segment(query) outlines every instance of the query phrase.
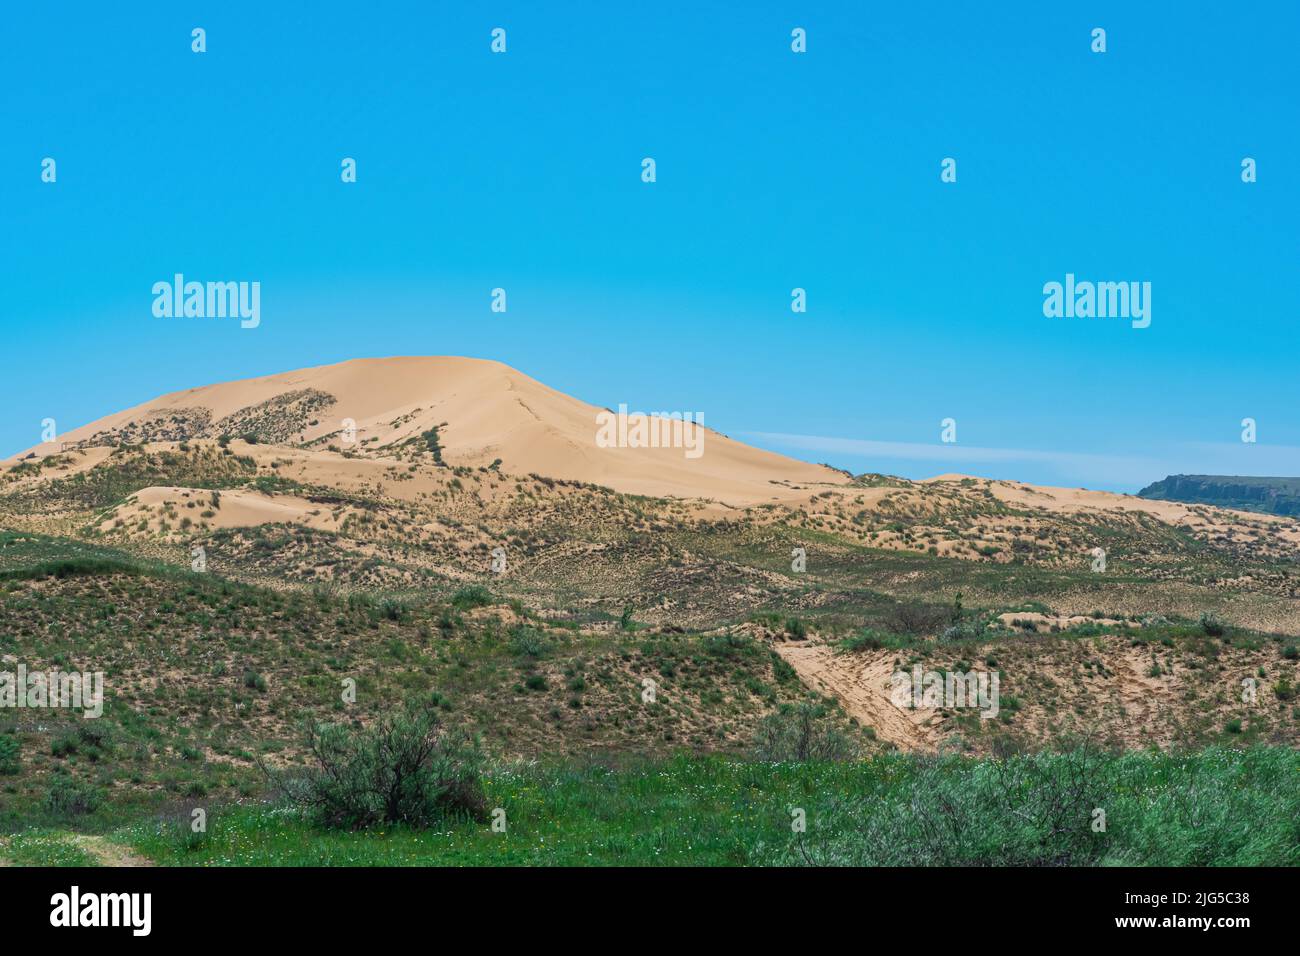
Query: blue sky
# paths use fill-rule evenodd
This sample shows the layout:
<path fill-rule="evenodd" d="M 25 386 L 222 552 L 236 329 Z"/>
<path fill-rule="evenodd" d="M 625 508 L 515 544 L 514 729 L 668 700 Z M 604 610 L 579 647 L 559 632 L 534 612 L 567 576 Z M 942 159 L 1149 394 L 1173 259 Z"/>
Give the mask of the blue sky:
<path fill-rule="evenodd" d="M 0 69 L 0 268 L 3 272 L 0 456 L 36 443 L 46 416 L 65 430 L 166 391 L 364 356 L 443 353 L 495 358 L 596 405 L 703 412 L 706 424 L 755 444 L 844 467 L 922 477 L 947 471 L 1129 491 L 1172 472 L 1300 474 L 1300 397 L 1295 328 L 1300 316 L 1300 228 L 1297 5 L 1277 2 L 1242 11 L 1211 3 L 688 3 L 350 4 L 172 3 L 6 8 Z M 260 281 L 262 325 L 251 331 L 230 320 L 154 318 L 150 287 L 180 271 L 189 279 Z M 1082 279 L 1152 283 L 1152 326 L 1138 331 L 1121 319 L 1044 318 L 1042 285 L 1070 272 Z M 940 420 L 957 419 L 957 444 L 940 444 Z M 507 289 L 508 313 L 489 311 L 491 288 Z M 791 28 L 807 29 L 808 53 L 790 52 Z M 340 183 L 341 158 L 357 159 L 358 182 Z M 507 54 L 489 52 L 492 28 L 507 29 Z M 1240 442 L 1242 418 L 1257 419 L 1258 444 Z M 791 288 L 807 289 L 808 312 L 790 312 Z M 1240 161 L 1256 158 L 1259 182 L 1241 183 Z M 958 182 L 940 182 L 942 158 L 957 159 Z M 1092 28 L 1107 29 L 1107 53 L 1090 52 Z M 193 27 L 207 30 L 207 53 L 190 52 Z M 57 159 L 57 183 L 39 180 L 45 156 Z M 658 182 L 641 182 L 641 159 L 656 159 Z"/>

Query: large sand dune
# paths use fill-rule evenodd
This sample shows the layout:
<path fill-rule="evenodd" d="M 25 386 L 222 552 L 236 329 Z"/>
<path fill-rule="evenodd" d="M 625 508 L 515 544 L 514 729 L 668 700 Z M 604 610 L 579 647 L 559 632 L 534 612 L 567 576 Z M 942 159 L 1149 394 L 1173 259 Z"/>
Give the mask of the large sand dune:
<path fill-rule="evenodd" d="M 221 433 L 241 435 L 246 423 L 272 421 L 292 432 L 273 442 L 376 454 L 437 427 L 444 460 L 450 465 L 489 466 L 499 459 L 501 471 L 594 483 L 632 494 L 708 498 L 738 506 L 807 496 L 808 485 L 841 485 L 847 478 L 833 470 L 750 447 L 705 428 L 701 455 L 691 458 L 680 448 L 599 447 L 596 440 L 599 408 L 556 391 L 499 362 L 455 357 L 395 357 L 358 360 L 175 392 L 96 421 L 59 436 L 59 442 L 34 447 L 24 454 L 49 455 L 68 444 L 114 444 L 123 440 L 216 437 Z M 356 442 L 344 443 L 339 433 L 348 418 L 356 423 Z M 635 396 L 620 396 L 636 411 Z"/>

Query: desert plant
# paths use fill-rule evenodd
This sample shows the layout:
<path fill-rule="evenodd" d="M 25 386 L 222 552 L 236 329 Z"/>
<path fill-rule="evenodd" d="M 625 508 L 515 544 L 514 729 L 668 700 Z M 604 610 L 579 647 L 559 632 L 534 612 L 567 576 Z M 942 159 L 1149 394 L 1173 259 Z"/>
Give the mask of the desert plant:
<path fill-rule="evenodd" d="M 983 629 L 977 622 L 962 620 L 944 629 L 940 638 L 942 642 L 949 643 L 967 640 L 975 640 L 981 638 L 983 634 Z"/>
<path fill-rule="evenodd" d="M 860 630 L 849 637 L 839 641 L 836 645 L 840 651 L 847 652 L 878 650 L 884 648 L 899 650 L 912 647 L 924 642 L 910 636 L 894 634 L 868 627 Z"/>
<path fill-rule="evenodd" d="M 0 734 L 0 775 L 12 775 L 19 772 L 20 766 L 21 744 L 17 737 L 11 734 Z"/>
<path fill-rule="evenodd" d="M 472 608 L 491 605 L 494 601 L 489 589 L 481 585 L 470 585 L 461 588 L 452 596 L 451 603 L 457 610 L 467 610 Z"/>
<path fill-rule="evenodd" d="M 1226 631 L 1226 627 L 1222 620 L 1212 613 L 1208 612 L 1204 612 L 1200 615 L 1199 624 L 1205 634 L 1212 637 L 1220 637 L 1224 635 Z"/>
<path fill-rule="evenodd" d="M 853 759 L 858 753 L 858 746 L 830 720 L 824 707 L 806 702 L 795 705 L 786 705 L 763 720 L 760 724 L 753 743 L 754 754 L 759 760 L 774 761 L 839 761 Z"/>
<path fill-rule="evenodd" d="M 893 771 L 908 782 L 902 791 L 848 796 L 832 805 L 821 817 L 835 823 L 797 842 L 796 851 L 802 862 L 818 865 L 994 865 L 1011 866 L 1080 865 L 1096 862 L 1106 848 L 1107 835 L 1092 828 L 1097 808 L 1105 806 L 1106 787 L 1099 774 L 1114 759 L 1089 746 L 1077 746 L 1060 753 L 1012 754 L 975 763 L 959 755 L 898 755 Z"/>
<path fill-rule="evenodd" d="M 425 441 L 428 449 L 431 453 L 437 466 L 445 466 L 442 455 L 442 449 L 438 432 L 440 426 L 435 426 L 420 435 Z"/>
<path fill-rule="evenodd" d="M 392 598 L 386 598 L 380 602 L 378 609 L 379 616 L 384 619 L 400 622 L 405 620 L 409 615 L 409 610 L 406 605 L 402 602 Z"/>
<path fill-rule="evenodd" d="M 914 635 L 930 634 L 951 623 L 953 608 L 910 601 L 897 603 L 890 611 L 886 623 L 891 631 Z"/>
<path fill-rule="evenodd" d="M 94 812 L 102 802 L 102 793 L 86 785 L 80 784 L 65 774 L 58 774 L 53 776 L 45 801 L 47 811 L 59 817 L 83 816 Z"/>
<path fill-rule="evenodd" d="M 528 626 L 518 626 L 511 631 L 511 644 L 514 651 L 521 656 L 532 658 L 539 658 L 545 655 L 547 648 L 544 635 L 535 628 Z"/>
<path fill-rule="evenodd" d="M 482 756 L 477 743 L 466 731 L 443 726 L 431 701 L 413 702 L 357 731 L 337 724 L 312 724 L 307 731 L 307 748 L 316 765 L 306 775 L 277 781 L 291 801 L 308 808 L 319 824 L 332 828 L 359 829 L 382 823 L 426 827 L 455 815 L 486 821 L 488 806 L 481 779 Z"/>

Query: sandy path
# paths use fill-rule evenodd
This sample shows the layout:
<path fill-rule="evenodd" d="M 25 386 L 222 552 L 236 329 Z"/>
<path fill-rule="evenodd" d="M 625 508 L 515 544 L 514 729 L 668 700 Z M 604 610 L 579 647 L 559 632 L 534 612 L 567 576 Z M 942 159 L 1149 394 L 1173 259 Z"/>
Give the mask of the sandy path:
<path fill-rule="evenodd" d="M 894 671 L 894 653 L 889 651 L 870 653 L 838 653 L 828 645 L 788 642 L 775 645 L 777 652 L 793 667 L 805 685 L 837 699 L 846 712 L 864 726 L 873 728 L 878 738 L 906 750 L 934 750 L 937 743 L 935 735 L 928 725 L 932 715 L 898 708 L 890 699 L 890 678 Z"/>
<path fill-rule="evenodd" d="M 81 834 L 71 834 L 70 841 L 96 858 L 101 866 L 110 867 L 152 867 L 153 862 L 137 854 L 128 848 L 112 842 L 101 836 Z"/>
<path fill-rule="evenodd" d="M 153 862 L 139 855 L 132 850 L 112 842 L 101 836 L 85 834 L 61 833 L 52 835 L 58 840 L 75 846 L 94 858 L 99 866 L 108 867 L 152 867 Z M 0 837 L 0 868 L 13 866 L 13 861 L 5 855 L 10 846 L 7 838 Z"/>

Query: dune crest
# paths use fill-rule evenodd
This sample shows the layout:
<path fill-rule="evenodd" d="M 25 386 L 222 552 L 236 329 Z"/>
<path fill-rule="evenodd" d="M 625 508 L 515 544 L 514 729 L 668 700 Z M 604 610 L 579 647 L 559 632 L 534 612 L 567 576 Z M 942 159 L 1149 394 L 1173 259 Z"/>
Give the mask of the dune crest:
<path fill-rule="evenodd" d="M 36 446 L 24 453 L 44 457 L 70 445 L 89 447 L 129 443 L 257 436 L 260 443 L 379 457 L 405 443 L 426 441 L 432 432 L 444 462 L 450 466 L 495 467 L 509 474 L 531 474 L 602 485 L 622 492 L 652 496 L 714 499 L 736 507 L 803 497 L 810 485 L 843 486 L 848 479 L 833 470 L 748 446 L 704 427 L 702 453 L 688 456 L 681 447 L 610 447 L 597 441 L 600 423 L 609 411 L 563 394 L 498 361 L 445 356 L 362 359 L 178 391 L 103 418 L 60 436 L 60 443 Z"/>

